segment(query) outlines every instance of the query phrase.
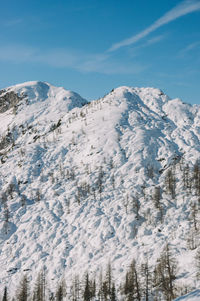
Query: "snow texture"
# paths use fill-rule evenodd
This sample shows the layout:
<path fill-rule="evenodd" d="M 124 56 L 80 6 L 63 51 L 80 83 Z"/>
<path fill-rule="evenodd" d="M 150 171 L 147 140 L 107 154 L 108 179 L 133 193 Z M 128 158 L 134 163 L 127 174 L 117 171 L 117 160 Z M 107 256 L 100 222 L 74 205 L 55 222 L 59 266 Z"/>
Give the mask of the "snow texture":
<path fill-rule="evenodd" d="M 200 299 L 200 290 L 198 290 L 200 289 L 196 290 L 186 295 L 175 299 L 174 301 L 199 301 Z"/>

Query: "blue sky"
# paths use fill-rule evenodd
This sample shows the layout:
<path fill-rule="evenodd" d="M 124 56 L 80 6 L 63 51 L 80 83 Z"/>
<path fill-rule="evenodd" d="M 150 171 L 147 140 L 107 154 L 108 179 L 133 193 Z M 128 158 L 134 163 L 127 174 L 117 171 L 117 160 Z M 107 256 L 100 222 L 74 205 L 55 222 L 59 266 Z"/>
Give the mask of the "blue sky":
<path fill-rule="evenodd" d="M 143 87 L 150 86 L 157 87 L 161 89 L 172 98 L 179 97 L 185 102 L 200 104 L 200 0 L 143 0 L 39 0 L 10 0 L 1 2 L 0 37 L 0 88 L 26 81 L 38 80 L 44 81 L 76 91 L 82 96 L 88 99 L 94 99 L 102 96 L 114 88 L 122 85 Z"/>

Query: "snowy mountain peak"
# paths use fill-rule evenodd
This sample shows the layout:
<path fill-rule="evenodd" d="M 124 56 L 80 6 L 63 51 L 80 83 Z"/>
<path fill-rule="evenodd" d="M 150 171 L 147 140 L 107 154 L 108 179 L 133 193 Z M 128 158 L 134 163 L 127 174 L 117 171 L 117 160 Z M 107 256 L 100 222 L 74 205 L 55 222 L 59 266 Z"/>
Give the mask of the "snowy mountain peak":
<path fill-rule="evenodd" d="M 169 97 L 162 92 L 161 90 L 154 88 L 135 88 L 124 86 L 120 87 L 112 90 L 112 91 L 105 97 L 111 101 L 113 99 L 119 103 L 120 102 L 126 102 L 132 110 L 141 110 L 141 108 L 151 110 L 156 113 L 162 115 L 164 114 L 162 108 L 165 103 L 169 101 Z"/>
<path fill-rule="evenodd" d="M 155 97 L 155 98 L 160 96 L 165 94 L 159 89 L 151 87 L 133 87 L 125 86 L 121 86 L 117 88 L 112 90 L 111 93 L 115 93 L 119 95 L 127 95 L 128 93 L 133 94 L 138 94 L 140 93 L 144 95 L 150 95 Z"/>
<path fill-rule="evenodd" d="M 83 99 L 79 94 L 65 89 L 61 87 L 55 87 L 45 82 L 34 81 L 32 82 L 28 82 L 21 84 L 16 85 L 0 91 L 0 113 L 4 113 L 1 116 L 1 120 L 4 120 L 3 127 L 0 128 L 0 132 L 1 134 L 1 129 L 5 130 L 8 126 L 11 127 L 22 124 L 38 124 L 56 122 L 64 116 L 68 112 L 75 108 L 81 107 L 88 103 L 85 99 Z"/>
<path fill-rule="evenodd" d="M 71 103 L 69 107 L 71 107 L 68 109 L 72 109 L 72 108 L 77 106 L 78 107 L 84 105 L 87 101 L 82 98 L 76 93 L 65 89 L 61 87 L 56 87 L 46 82 L 36 81 L 30 81 L 32 82 L 27 82 L 13 86 L 9 87 L 10 88 L 5 89 L 5 91 L 10 92 L 12 91 L 16 93 L 20 96 L 27 96 L 28 100 L 32 103 L 39 101 L 43 101 L 49 98 L 50 98 L 56 101 L 65 100 L 69 100 L 70 98 Z"/>

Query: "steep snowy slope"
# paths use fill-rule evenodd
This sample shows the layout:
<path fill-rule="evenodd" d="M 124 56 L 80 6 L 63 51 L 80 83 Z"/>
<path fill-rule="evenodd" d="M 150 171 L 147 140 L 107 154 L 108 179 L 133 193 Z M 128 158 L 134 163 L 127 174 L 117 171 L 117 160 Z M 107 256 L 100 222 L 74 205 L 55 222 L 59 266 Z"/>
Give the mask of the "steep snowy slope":
<path fill-rule="evenodd" d="M 47 271 L 47 276 L 53 290 L 59 279 L 63 277 L 67 279 L 78 273 L 82 276 L 87 270 L 96 275 L 103 269 L 110 260 L 118 285 L 123 279 L 132 259 L 136 259 L 138 265 L 144 263 L 147 259 L 152 270 L 166 243 L 169 242 L 172 253 L 178 262 L 177 286 L 185 283 L 192 288 L 196 288 L 196 265 L 195 258 L 199 245 L 199 226 L 198 222 L 199 212 L 195 212 L 196 226 L 192 215 L 192 205 L 198 206 L 199 196 L 192 175 L 194 163 L 200 158 L 200 107 L 182 103 L 179 99 L 171 100 L 158 89 L 119 87 L 101 99 L 89 103 L 75 93 L 40 82 L 30 82 L 8 88 L 0 92 L 0 160 L 1 213 L 0 224 L 0 285 L 1 291 L 7 283 L 10 288 L 15 287 L 24 271 L 31 278 L 35 279 L 37 273 L 44 267 Z M 173 190 L 167 189 L 168 171 L 172 171 L 176 179 Z M 160 196 L 154 197 L 159 190 Z M 192 182 L 191 188 L 186 182 Z"/>

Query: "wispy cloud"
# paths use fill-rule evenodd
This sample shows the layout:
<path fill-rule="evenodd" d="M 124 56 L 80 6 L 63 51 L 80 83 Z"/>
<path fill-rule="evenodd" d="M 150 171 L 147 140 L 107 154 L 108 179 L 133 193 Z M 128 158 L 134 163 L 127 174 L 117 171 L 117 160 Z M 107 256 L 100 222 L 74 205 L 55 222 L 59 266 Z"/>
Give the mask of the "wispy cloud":
<path fill-rule="evenodd" d="M 200 1 L 198 0 L 186 0 L 184 1 L 183 1 L 179 4 L 169 11 L 164 15 L 147 28 L 139 33 L 127 39 L 121 41 L 112 45 L 108 50 L 108 52 L 111 52 L 116 50 L 122 47 L 127 46 L 133 44 L 137 42 L 151 33 L 160 27 L 173 21 L 187 14 L 200 10 Z"/>
<path fill-rule="evenodd" d="M 107 55 L 101 54 L 97 55 L 95 55 L 82 61 L 80 65 L 76 67 L 78 70 L 84 72 L 96 72 L 104 74 L 134 74 L 139 73 L 143 71 L 148 67 L 135 62 L 133 62 L 128 64 L 121 61 L 116 60 L 111 57 Z"/>
<path fill-rule="evenodd" d="M 160 42 L 160 41 L 165 39 L 166 37 L 166 35 L 159 35 L 157 36 L 156 36 L 150 39 L 145 40 L 144 42 L 138 45 L 134 45 L 134 46 L 128 48 L 127 51 L 128 55 L 133 58 L 140 55 L 141 54 L 141 50 L 144 49 L 146 50 L 147 47 L 151 47 L 151 46 Z M 113 52 L 109 52 L 109 54 L 111 53 Z"/>
<path fill-rule="evenodd" d="M 185 57 L 185 55 L 195 49 L 200 48 L 200 41 L 196 41 L 198 42 L 194 42 L 188 45 L 179 52 L 179 57 Z"/>
<path fill-rule="evenodd" d="M 0 46 L 0 61 L 11 62 L 16 64 L 27 63 L 39 63 L 58 68 L 69 68 L 80 71 L 85 73 L 94 72 L 105 74 L 134 74 L 143 71 L 146 67 L 139 64 L 140 63 L 135 62 L 128 64 L 128 65 L 118 60 L 114 59 L 111 54 L 92 54 L 86 53 L 72 49 L 57 49 L 45 50 L 19 45 L 9 45 L 5 46 Z"/>
<path fill-rule="evenodd" d="M 166 36 L 167 35 L 160 35 L 156 36 L 148 40 L 144 43 L 144 47 L 152 45 L 157 43 L 164 39 Z"/>
<path fill-rule="evenodd" d="M 0 47 L 0 61 L 9 61 L 13 63 L 21 63 L 25 62 L 30 61 L 36 56 L 37 52 L 38 51 L 34 48 L 22 45 L 9 45 L 3 46 L 5 45 L 1 46 Z"/>
<path fill-rule="evenodd" d="M 20 18 L 14 18 L 16 19 L 11 19 L 3 20 L 1 21 L 1 25 L 5 27 L 12 27 L 22 23 L 24 21 Z"/>

